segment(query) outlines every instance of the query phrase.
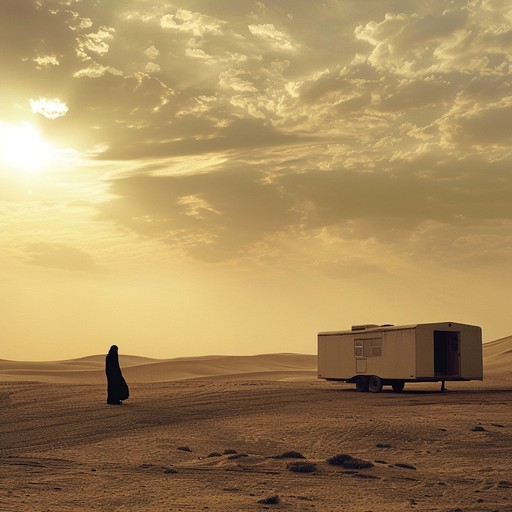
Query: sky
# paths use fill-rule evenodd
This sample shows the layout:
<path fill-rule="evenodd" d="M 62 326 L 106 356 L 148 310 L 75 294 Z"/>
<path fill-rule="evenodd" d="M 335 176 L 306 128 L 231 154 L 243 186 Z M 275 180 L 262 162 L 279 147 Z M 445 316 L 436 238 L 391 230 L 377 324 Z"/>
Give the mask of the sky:
<path fill-rule="evenodd" d="M 406 324 L 449 321 L 481 325 L 485 342 L 512 334 L 510 311 L 512 300 L 512 4 L 507 0 L 172 0 L 0 0 L 0 359 L 55 360 L 104 353 L 115 342 L 123 353 L 165 358 L 212 354 L 315 353 L 317 332 L 346 329 L 355 323 Z"/>

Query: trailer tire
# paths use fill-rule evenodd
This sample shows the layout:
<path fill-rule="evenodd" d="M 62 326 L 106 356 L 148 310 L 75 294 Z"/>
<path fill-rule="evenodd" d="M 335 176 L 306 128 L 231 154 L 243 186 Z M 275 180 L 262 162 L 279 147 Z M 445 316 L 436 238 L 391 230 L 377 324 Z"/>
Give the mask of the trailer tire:
<path fill-rule="evenodd" d="M 369 381 L 367 377 L 361 375 L 356 377 L 355 381 L 356 389 L 357 392 L 367 392 L 369 389 Z"/>
<path fill-rule="evenodd" d="M 370 377 L 369 382 L 369 390 L 373 393 L 378 393 L 382 391 L 383 383 L 380 377 L 374 375 Z"/>
<path fill-rule="evenodd" d="M 403 391 L 405 384 L 405 382 L 400 380 L 399 380 L 392 382 L 392 388 L 394 392 L 399 393 Z"/>

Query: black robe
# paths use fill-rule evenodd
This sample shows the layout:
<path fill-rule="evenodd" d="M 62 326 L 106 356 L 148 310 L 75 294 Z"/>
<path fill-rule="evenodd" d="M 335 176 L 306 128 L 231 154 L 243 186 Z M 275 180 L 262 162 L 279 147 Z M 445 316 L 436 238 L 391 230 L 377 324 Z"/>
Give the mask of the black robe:
<path fill-rule="evenodd" d="M 117 404 L 122 400 L 129 399 L 129 388 L 124 378 L 123 378 L 118 359 L 118 347 L 114 345 L 110 349 L 108 354 L 106 357 L 106 365 L 105 369 L 107 378 L 107 403 L 112 404 Z"/>

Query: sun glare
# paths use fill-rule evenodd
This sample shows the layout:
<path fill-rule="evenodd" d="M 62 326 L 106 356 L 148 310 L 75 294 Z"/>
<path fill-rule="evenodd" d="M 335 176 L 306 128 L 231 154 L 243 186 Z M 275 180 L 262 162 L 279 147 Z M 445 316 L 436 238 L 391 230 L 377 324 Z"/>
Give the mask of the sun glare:
<path fill-rule="evenodd" d="M 20 126 L 4 125 L 0 126 L 1 146 L 1 158 L 6 164 L 19 169 L 29 171 L 36 171 L 44 167 L 50 159 L 52 152 L 51 146 L 41 136 L 35 127 L 29 124 L 19 125 Z"/>

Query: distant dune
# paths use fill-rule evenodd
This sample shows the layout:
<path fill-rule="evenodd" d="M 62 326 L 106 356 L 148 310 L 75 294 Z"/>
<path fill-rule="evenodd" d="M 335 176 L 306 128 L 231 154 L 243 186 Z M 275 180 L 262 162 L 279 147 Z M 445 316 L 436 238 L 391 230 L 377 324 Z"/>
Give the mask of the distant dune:
<path fill-rule="evenodd" d="M 511 373 L 512 369 L 512 335 L 483 345 L 484 363 L 484 378 L 488 375 L 492 375 L 498 377 Z"/>
<path fill-rule="evenodd" d="M 314 378 L 316 374 L 316 356 L 299 354 L 267 354 L 250 356 L 209 356 L 169 359 L 164 360 L 128 355 L 120 355 L 120 362 L 125 378 L 130 382 L 160 382 L 193 379 L 212 379 L 216 378 L 270 380 L 301 380 Z M 0 381 L 30 381 L 97 384 L 104 381 L 104 355 L 95 355 L 77 359 L 49 362 L 24 362 L 0 360 Z"/>
<path fill-rule="evenodd" d="M 267 354 L 248 356 L 222 356 L 218 355 L 169 359 L 158 359 L 129 355 L 120 355 L 120 363 L 127 380 L 132 383 L 157 382 L 198 379 L 225 379 L 236 380 L 245 379 L 283 381 L 315 379 L 317 366 L 316 355 L 282 353 L 284 354 Z M 31 381 L 92 384 L 104 382 L 104 355 L 94 355 L 71 360 L 40 362 L 27 362 L 0 360 L 0 381 Z M 494 377 L 500 378 L 509 373 L 512 366 L 512 335 L 495 341 L 484 344 L 484 378 Z"/>

